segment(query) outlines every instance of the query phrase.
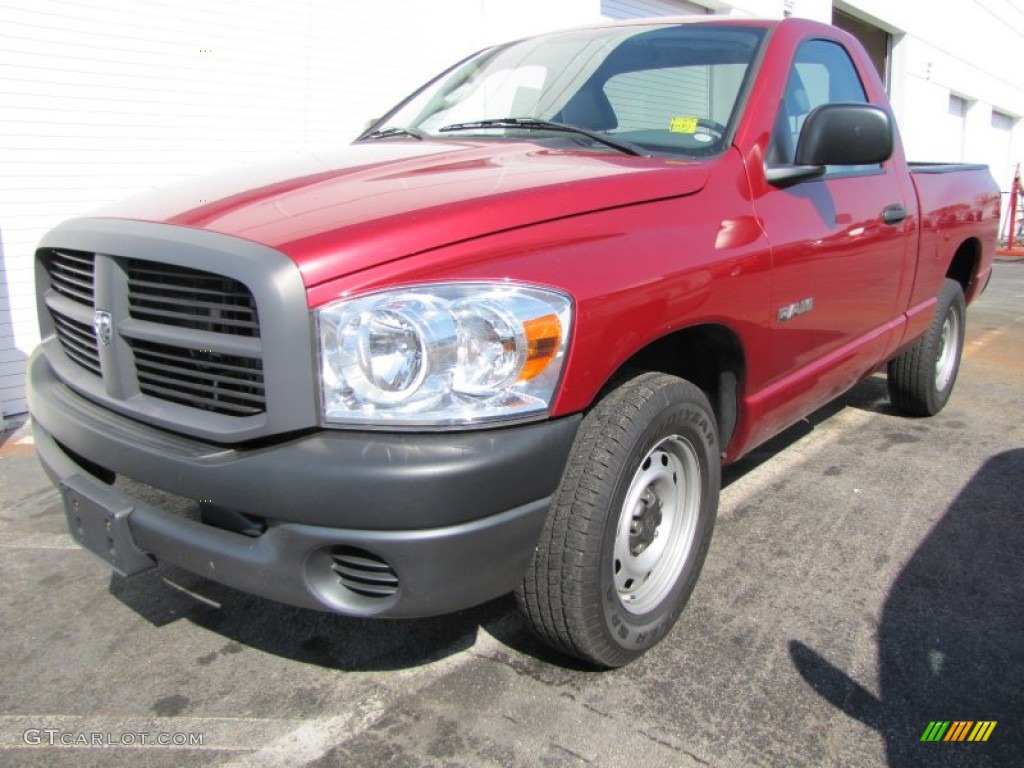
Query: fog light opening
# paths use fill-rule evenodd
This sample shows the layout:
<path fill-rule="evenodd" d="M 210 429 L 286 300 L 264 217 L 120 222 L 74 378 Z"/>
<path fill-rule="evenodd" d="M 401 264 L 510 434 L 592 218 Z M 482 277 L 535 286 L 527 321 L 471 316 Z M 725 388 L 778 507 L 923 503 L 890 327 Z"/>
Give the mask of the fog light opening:
<path fill-rule="evenodd" d="M 399 579 L 391 565 L 384 559 L 365 550 L 349 546 L 338 546 L 331 549 L 331 569 L 343 587 L 360 596 L 373 599 L 385 599 L 394 597 L 399 589 Z"/>

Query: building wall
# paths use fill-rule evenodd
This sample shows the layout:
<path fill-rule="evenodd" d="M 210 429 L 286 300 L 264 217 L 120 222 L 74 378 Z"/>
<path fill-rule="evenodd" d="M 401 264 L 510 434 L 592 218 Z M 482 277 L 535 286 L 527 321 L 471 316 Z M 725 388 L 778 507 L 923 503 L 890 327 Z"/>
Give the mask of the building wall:
<path fill-rule="evenodd" d="M 696 3 L 683 0 L 601 0 L 601 13 L 604 18 L 615 19 L 642 18 L 656 16 L 703 14 L 709 12 L 704 7 Z"/>
<path fill-rule="evenodd" d="M 391 0 L 386 4 L 347 0 L 174 0 L 96 0 L 87 4 L 52 0 L 0 0 L 0 321 L 0 400 L 5 414 L 24 411 L 23 374 L 26 357 L 37 341 L 31 253 L 42 234 L 57 223 L 128 195 L 187 176 L 352 139 L 365 124 L 438 70 L 485 45 L 545 30 L 646 13 L 701 13 L 777 17 L 792 15 L 829 21 L 833 9 L 830 0 L 432 0 Z M 1024 157 L 1024 88 L 1014 73 L 1023 46 L 1024 0 L 977 0 L 955 3 L 958 13 L 937 13 L 929 0 L 837 0 L 836 7 L 893 33 L 892 86 L 894 106 L 911 158 L 989 162 L 1003 188 L 1008 190 L 1012 162 Z M 950 94 L 963 100 L 964 116 L 950 115 Z"/>
<path fill-rule="evenodd" d="M 1020 75 L 1020 51 L 1024 50 L 1024 2 L 1020 0 L 975 0 L 969 3 L 937 4 L 929 0 L 854 0 L 836 3 L 837 7 L 888 30 L 893 36 L 891 99 L 909 157 L 914 160 L 979 162 L 988 164 L 1001 188 L 1008 196 L 1015 164 L 1024 161 L 1024 79 Z M 965 106 L 964 115 L 954 114 Z"/>
<path fill-rule="evenodd" d="M 729 8 L 718 11 L 728 13 L 732 15 L 740 15 L 763 18 L 782 18 L 786 16 L 793 16 L 827 22 L 831 21 L 831 0 L 733 0 L 726 4 Z"/>
<path fill-rule="evenodd" d="M 908 155 L 912 160 L 988 163 L 1003 192 L 1008 195 L 1015 165 L 1024 160 L 1024 78 L 1021 74 L 1020 52 L 1024 50 L 1024 0 L 977 0 L 937 3 L 931 0 L 753 0 L 735 0 L 726 4 L 703 2 L 733 15 L 780 17 L 786 14 L 829 22 L 834 8 L 886 30 L 892 36 L 891 101 Z M 950 96 L 965 102 L 965 115 L 952 114 Z"/>

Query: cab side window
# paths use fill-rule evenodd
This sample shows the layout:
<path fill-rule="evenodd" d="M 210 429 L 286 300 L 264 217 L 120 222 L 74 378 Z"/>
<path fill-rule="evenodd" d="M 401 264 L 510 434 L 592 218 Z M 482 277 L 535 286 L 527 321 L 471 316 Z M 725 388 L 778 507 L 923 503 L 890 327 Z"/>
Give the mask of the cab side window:
<path fill-rule="evenodd" d="M 798 138 L 806 116 L 815 108 L 823 104 L 842 102 L 868 103 L 866 93 L 853 63 L 845 49 L 837 43 L 825 40 L 810 40 L 802 44 L 797 52 L 775 122 L 768 158 L 771 164 L 786 165 L 794 162 Z"/>

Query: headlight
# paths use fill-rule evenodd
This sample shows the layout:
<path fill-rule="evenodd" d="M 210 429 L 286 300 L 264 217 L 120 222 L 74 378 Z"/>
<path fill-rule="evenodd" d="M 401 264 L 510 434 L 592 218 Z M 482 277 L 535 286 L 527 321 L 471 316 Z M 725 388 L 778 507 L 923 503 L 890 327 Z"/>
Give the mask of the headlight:
<path fill-rule="evenodd" d="M 571 299 L 562 292 L 513 284 L 451 283 L 407 287 L 334 302 L 316 311 L 320 342 L 320 371 L 324 419 L 329 423 L 422 426 L 474 425 L 480 422 L 538 417 L 547 412 L 559 380 L 569 337 L 572 311 Z"/>

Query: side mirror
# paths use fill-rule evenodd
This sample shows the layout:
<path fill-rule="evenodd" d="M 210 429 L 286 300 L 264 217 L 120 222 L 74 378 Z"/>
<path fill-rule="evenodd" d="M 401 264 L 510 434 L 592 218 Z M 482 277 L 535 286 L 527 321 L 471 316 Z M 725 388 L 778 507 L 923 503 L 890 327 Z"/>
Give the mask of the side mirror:
<path fill-rule="evenodd" d="M 874 105 L 849 103 L 832 103 L 816 107 L 805 119 L 797 145 L 795 163 L 799 166 L 844 165 L 869 165 L 883 162 L 891 157 L 894 147 L 894 133 L 892 121 L 887 111 Z"/>

